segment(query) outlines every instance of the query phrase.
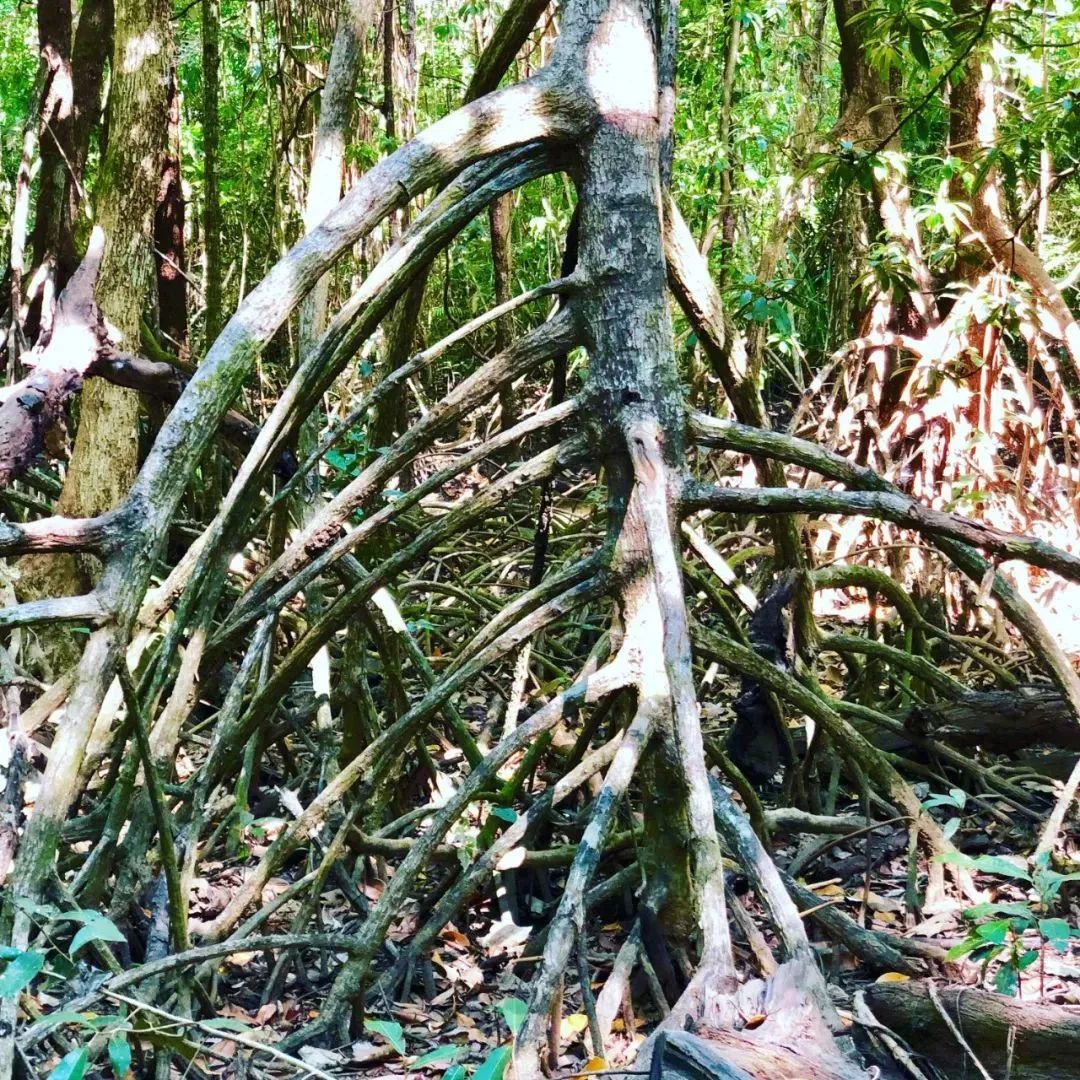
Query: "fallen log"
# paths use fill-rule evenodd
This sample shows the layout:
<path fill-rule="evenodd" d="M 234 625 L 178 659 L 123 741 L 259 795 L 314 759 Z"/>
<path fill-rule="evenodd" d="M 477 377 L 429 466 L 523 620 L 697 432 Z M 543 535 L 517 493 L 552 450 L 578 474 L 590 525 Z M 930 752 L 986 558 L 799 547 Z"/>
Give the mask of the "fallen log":
<path fill-rule="evenodd" d="M 1058 690 L 1048 686 L 1027 686 L 1012 690 L 972 691 L 953 701 L 943 701 L 915 706 L 905 716 L 905 727 L 915 734 L 929 736 L 956 746 L 980 746 L 999 751 L 1016 751 L 1042 742 L 1064 749 L 1080 750 L 1080 722 Z"/>
<path fill-rule="evenodd" d="M 903 1038 L 915 1052 L 924 1055 L 947 1076 L 980 1075 L 972 1059 L 972 1053 L 991 1076 L 1022 1080 L 1054 1080 L 1077 1075 L 1080 1068 L 1080 1009 L 1023 1001 L 968 987 L 950 987 L 932 992 L 928 981 L 901 983 L 876 983 L 866 989 L 865 998 L 877 1020 Z M 953 1029 L 959 1032 L 968 1048 L 962 1046 Z"/>

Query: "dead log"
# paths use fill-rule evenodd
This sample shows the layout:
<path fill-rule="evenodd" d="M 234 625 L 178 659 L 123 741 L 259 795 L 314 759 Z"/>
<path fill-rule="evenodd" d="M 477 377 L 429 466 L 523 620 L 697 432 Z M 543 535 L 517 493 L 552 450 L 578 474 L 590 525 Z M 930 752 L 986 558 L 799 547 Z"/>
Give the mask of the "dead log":
<path fill-rule="evenodd" d="M 1080 1009 L 1023 1001 L 972 988 L 954 987 L 937 990 L 936 998 L 983 1067 L 994 1077 L 1010 1076 L 1010 1080 L 1057 1080 L 1076 1074 L 1080 1059 Z M 866 1000 L 878 1021 L 904 1038 L 913 1049 L 929 1058 L 947 1076 L 978 1075 L 970 1056 L 953 1033 L 934 1000 L 926 981 L 902 983 L 876 983 L 865 990 Z"/>
<path fill-rule="evenodd" d="M 905 727 L 915 734 L 929 736 L 956 746 L 983 746 L 989 749 L 1008 752 L 1027 748 L 1037 743 L 1047 743 L 1063 749 L 1080 750 L 1080 723 L 1059 691 L 1049 686 L 1027 686 L 1012 690 L 994 690 L 968 693 L 958 700 L 921 704 L 911 709 L 905 717 Z"/>

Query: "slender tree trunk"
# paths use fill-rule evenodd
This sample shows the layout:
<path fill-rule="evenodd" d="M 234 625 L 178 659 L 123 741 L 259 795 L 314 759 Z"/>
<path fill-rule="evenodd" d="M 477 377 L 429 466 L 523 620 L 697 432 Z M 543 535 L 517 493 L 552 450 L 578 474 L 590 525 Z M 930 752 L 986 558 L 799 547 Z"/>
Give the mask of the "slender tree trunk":
<path fill-rule="evenodd" d="M 867 34 L 869 24 L 863 16 L 866 6 L 863 0 L 834 0 L 835 17 L 840 39 L 840 62 L 842 81 L 841 115 L 837 133 L 860 149 L 878 153 L 885 151 L 900 152 L 901 113 L 898 104 L 895 74 L 892 81 L 886 81 L 870 64 Z M 889 164 L 876 172 L 872 194 L 884 233 L 905 250 L 913 286 L 905 300 L 911 312 L 899 311 L 897 316 L 910 324 L 904 332 L 922 332 L 936 321 L 935 304 L 932 281 L 922 250 L 920 233 L 912 211 L 910 193 L 905 176 Z"/>
<path fill-rule="evenodd" d="M 215 341 L 223 325 L 221 242 L 222 225 L 218 165 L 220 132 L 219 126 L 220 0 L 202 0 L 202 67 L 203 205 L 202 225 L 203 233 L 205 276 L 203 286 L 205 309 L 205 325 L 204 338 L 206 350 Z"/>
<path fill-rule="evenodd" d="M 84 197 L 84 173 L 93 128 L 100 118 L 103 77 L 112 41 L 113 0 L 83 0 L 72 42 L 70 3 L 65 0 L 50 0 L 38 6 L 39 33 L 48 71 L 48 82 L 43 100 L 39 189 L 34 229 L 31 240 L 34 266 L 52 263 L 51 290 L 58 294 L 76 268 L 75 228 L 78 211 Z M 31 318 L 36 324 L 42 317 L 40 306 L 43 296 L 37 296 Z"/>
<path fill-rule="evenodd" d="M 174 69 L 169 77 L 167 150 L 162 168 L 154 219 L 154 257 L 157 274 L 157 295 L 159 314 L 159 328 L 169 347 L 183 360 L 187 353 L 187 282 L 185 262 L 185 201 L 181 184 L 180 137 L 180 94 Z"/>
<path fill-rule="evenodd" d="M 152 234 L 154 212 L 167 136 L 167 100 L 170 42 L 170 9 L 165 0 L 120 0 L 115 9 L 115 37 L 109 105 L 109 138 L 98 181 L 97 219 L 105 234 L 105 249 L 96 290 L 96 299 L 119 349 L 137 351 L 140 335 L 140 319 L 153 282 Z M 81 396 L 78 427 L 69 469 L 56 509 L 61 515 L 71 517 L 95 516 L 118 505 L 127 493 L 136 474 L 138 454 L 137 429 L 140 402 L 137 393 L 97 379 L 88 382 Z M 22 579 L 29 595 L 70 595 L 87 590 L 94 567 L 78 556 L 65 555 L 54 558 L 23 560 Z"/>
<path fill-rule="evenodd" d="M 70 0 L 41 0 L 37 5 L 39 45 L 47 70 L 41 105 L 40 166 L 35 224 L 31 239 L 32 256 L 35 267 L 49 258 L 56 259 L 59 251 L 68 164 L 72 155 L 71 143 L 73 98 L 72 49 L 72 9 Z"/>
<path fill-rule="evenodd" d="M 340 200 L 345 161 L 345 150 L 352 117 L 352 99 L 359 69 L 364 36 L 376 17 L 376 0 L 348 0 L 340 14 L 320 103 L 319 118 L 313 146 L 304 221 L 309 232 L 320 223 Z M 328 310 L 330 275 L 323 275 L 302 303 L 299 318 L 299 355 L 302 364 L 316 346 L 326 327 Z M 330 681 L 330 658 L 328 649 L 322 648 L 311 661 L 313 692 L 317 702 L 317 730 L 325 743 L 331 738 Z M 308 476 L 298 504 L 298 517 L 305 526 L 319 510 L 319 476 L 316 468 Z M 300 459 L 306 458 L 317 445 L 320 425 L 320 411 L 316 408 L 302 425 L 298 446 Z M 320 588 L 314 587 L 305 594 L 313 619 L 320 614 L 324 606 Z M 324 763 L 327 768 L 333 760 L 332 748 L 328 744 L 323 747 Z"/>
<path fill-rule="evenodd" d="M 170 52 L 170 8 L 166 0 L 119 0 L 115 9 L 115 37 L 109 105 L 109 140 L 98 183 L 97 218 L 105 233 L 105 249 L 96 294 L 97 302 L 123 348 L 137 350 L 140 320 L 153 278 L 152 221 L 166 144 Z M 92 383 L 84 399 L 71 467 L 59 505 L 63 514 L 95 515 L 118 504 L 129 489 L 136 470 L 138 398 L 135 393 L 102 382 Z"/>
<path fill-rule="evenodd" d="M 510 300 L 513 266 L 511 232 L 513 196 L 508 195 L 495 200 L 489 208 L 489 225 L 491 241 L 495 304 L 502 304 Z M 518 407 L 514 387 L 508 383 L 500 391 L 501 428 L 508 431 L 517 421 Z M 497 321 L 495 329 L 495 344 L 498 351 L 505 349 L 513 339 L 512 316 L 508 315 Z"/>

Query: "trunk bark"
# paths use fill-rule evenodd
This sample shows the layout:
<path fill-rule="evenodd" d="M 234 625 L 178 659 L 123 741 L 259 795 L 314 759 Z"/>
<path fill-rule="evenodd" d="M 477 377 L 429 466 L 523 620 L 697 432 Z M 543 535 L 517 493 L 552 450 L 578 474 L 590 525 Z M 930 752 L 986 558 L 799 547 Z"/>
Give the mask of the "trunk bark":
<path fill-rule="evenodd" d="M 157 294 L 159 314 L 159 329 L 170 347 L 183 361 L 187 354 L 187 279 L 185 271 L 185 220 L 186 206 L 181 184 L 180 137 L 180 94 L 174 69 L 169 78 L 167 113 L 167 149 L 162 168 L 154 219 L 154 257 L 157 274 Z"/>
<path fill-rule="evenodd" d="M 205 305 L 205 346 L 207 350 L 216 339 L 223 325 L 222 268 L 221 263 L 221 233 L 222 229 L 218 163 L 220 134 L 219 129 L 220 0 L 202 0 L 202 112 L 204 189 L 202 218 L 205 271 L 204 287 Z"/>
<path fill-rule="evenodd" d="M 170 31 L 170 7 L 164 0 L 120 0 L 115 9 L 115 34 L 109 107 L 110 138 L 101 166 L 98 188 L 98 223 L 104 231 L 104 249 L 95 297 L 115 344 L 121 349 L 137 349 L 142 311 L 153 280 L 152 238 L 154 210 L 166 146 Z M 81 395 L 79 423 L 69 469 L 57 506 L 58 514 L 69 517 L 92 517 L 118 506 L 135 478 L 138 456 L 137 426 L 140 400 L 134 391 L 93 379 Z M 61 555 L 44 559 L 32 555 L 20 564 L 27 597 L 64 596 L 86 591 L 95 572 L 93 564 L 77 556 Z M 58 640 L 53 662 L 64 666 L 73 658 L 70 646 Z"/>
<path fill-rule="evenodd" d="M 58 255 L 63 218 L 63 206 L 66 187 L 66 159 L 70 159 L 73 103 L 72 47 L 73 41 L 72 10 L 70 0 L 41 0 L 37 6 L 39 44 L 46 69 L 46 79 L 41 102 L 40 168 L 35 224 L 31 239 L 34 266 Z"/>

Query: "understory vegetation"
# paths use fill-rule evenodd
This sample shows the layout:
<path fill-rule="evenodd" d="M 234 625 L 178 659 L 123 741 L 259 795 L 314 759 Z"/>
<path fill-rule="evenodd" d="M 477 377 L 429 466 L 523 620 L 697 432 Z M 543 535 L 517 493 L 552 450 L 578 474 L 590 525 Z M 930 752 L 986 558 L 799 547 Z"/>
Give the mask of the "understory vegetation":
<path fill-rule="evenodd" d="M 827 1078 L 1080 1076 L 1080 673 L 1080 19 L 1069 0 L 467 0 L 0 0 L 0 815 L 0 1078 L 299 1076 Z"/>

